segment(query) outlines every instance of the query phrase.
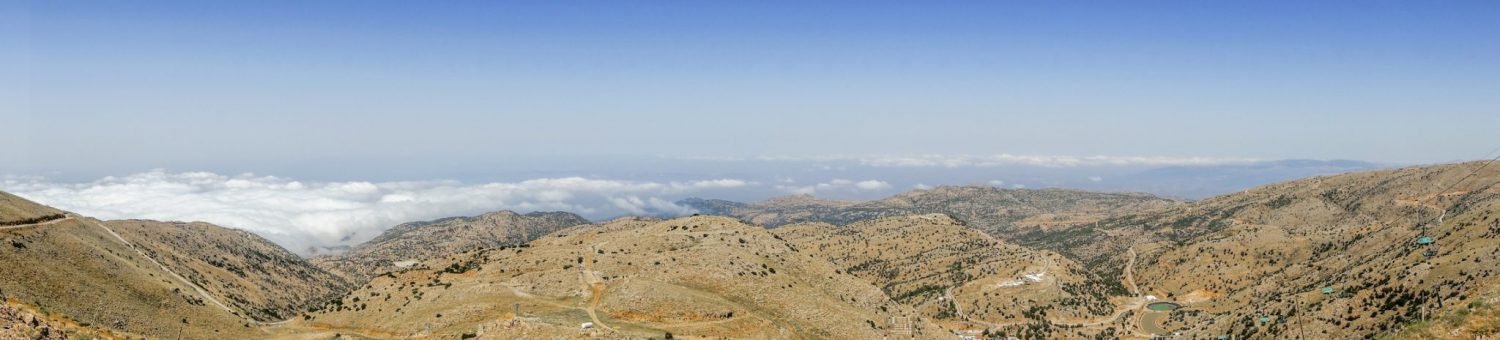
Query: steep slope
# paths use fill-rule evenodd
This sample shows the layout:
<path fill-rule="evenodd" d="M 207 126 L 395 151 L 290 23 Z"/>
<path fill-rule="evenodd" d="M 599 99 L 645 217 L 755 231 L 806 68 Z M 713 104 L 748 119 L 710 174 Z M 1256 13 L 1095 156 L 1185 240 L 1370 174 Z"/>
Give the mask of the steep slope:
<path fill-rule="evenodd" d="M 1042 237 L 1049 247 L 1069 254 L 1106 276 L 1125 270 L 1129 248 L 1139 252 L 1134 276 L 1145 293 L 1185 303 L 1188 309 L 1143 321 L 1158 331 L 1179 331 L 1196 336 L 1236 335 L 1242 337 L 1322 338 L 1389 336 L 1411 322 L 1470 303 L 1482 292 L 1500 284 L 1495 268 L 1500 248 L 1500 167 L 1484 168 L 1477 162 L 1327 176 L 1277 184 L 1215 198 L 1158 213 L 1119 217 Z M 1423 234 L 1435 240 L 1433 248 L 1417 244 Z"/>
<path fill-rule="evenodd" d="M 1393 338 L 1402 339 L 1493 339 L 1500 335 L 1500 289 L 1492 289 L 1492 291 L 1470 300 L 1465 305 L 1448 308 L 1443 312 L 1434 314 L 1425 320 L 1412 323 L 1396 334 Z"/>
<path fill-rule="evenodd" d="M 928 317 L 939 320 L 952 329 L 1002 329 L 1010 325 L 1045 323 L 1076 325 L 1091 324 L 1109 324 L 1122 306 L 1131 302 L 1127 299 L 1110 300 L 1111 288 L 1070 260 L 1053 253 L 1033 250 L 995 239 L 942 214 L 883 218 L 863 221 L 840 227 L 824 223 L 793 224 L 772 231 L 814 257 L 827 259 L 843 272 L 868 280 L 902 303 L 910 305 Z M 1085 332 L 1063 332 L 1057 336 L 1096 336 L 1103 330 Z"/>
<path fill-rule="evenodd" d="M 64 217 L 62 212 L 52 208 L 32 202 L 5 192 L 0 192 L 0 228 L 11 226 L 24 225 L 53 220 Z"/>
<path fill-rule="evenodd" d="M 4 292 L 0 290 L 0 339 L 64 340 L 71 339 L 110 338 L 124 338 L 130 335 L 82 325 L 61 315 L 47 315 L 33 307 L 8 299 Z"/>
<path fill-rule="evenodd" d="M 105 221 L 105 223 L 144 253 L 208 292 L 240 313 L 261 322 L 274 322 L 295 316 L 315 303 L 344 293 L 353 288 L 353 284 L 316 266 L 304 259 L 250 232 L 225 228 L 205 223 L 163 222 L 144 220 Z"/>
<path fill-rule="evenodd" d="M 209 301 L 212 297 L 198 292 L 196 288 L 140 252 L 98 221 L 75 216 L 45 223 L 0 231 L 0 273 L 0 288 L 12 303 L 32 307 L 47 318 L 64 318 L 82 326 L 97 328 L 106 332 L 158 338 L 236 338 L 253 337 L 261 333 L 246 320 Z"/>
<path fill-rule="evenodd" d="M 821 222 L 840 225 L 876 218 L 936 213 L 946 214 L 1003 239 L 1025 242 L 1030 240 L 1014 238 L 1023 231 L 1046 230 L 1089 223 L 1120 213 L 1148 211 L 1173 206 L 1179 202 L 1144 194 L 1122 193 L 1102 193 L 1057 189 L 1004 189 L 988 186 L 944 187 L 927 190 L 915 190 L 880 200 L 856 203 L 816 200 L 808 196 L 776 199 L 748 204 L 717 200 L 689 199 L 678 203 L 713 214 L 722 214 L 773 227 L 797 222 Z"/>
<path fill-rule="evenodd" d="M 400 268 L 397 264 L 409 264 L 474 250 L 521 244 L 558 230 L 577 225 L 588 224 L 587 220 L 575 214 L 563 212 L 537 212 L 522 214 L 506 211 L 499 211 L 472 217 L 455 217 L 423 222 L 406 223 L 393 227 L 374 239 L 359 245 L 342 254 L 316 257 L 313 262 L 349 276 L 356 281 L 362 281 L 374 275 Z"/>
<path fill-rule="evenodd" d="M 447 259 L 433 259 L 407 270 L 378 276 L 365 287 L 329 304 L 327 310 L 289 326 L 350 334 L 492 338 L 661 337 L 668 333 L 679 336 L 721 338 L 825 338 L 935 337 L 941 333 L 910 309 L 888 298 L 877 288 L 856 277 L 840 273 L 819 257 L 785 242 L 765 229 L 721 217 L 689 217 L 664 221 L 632 218 L 566 229 L 519 247 L 505 247 L 466 253 Z M 580 331 L 580 323 L 591 322 L 593 327 Z"/>

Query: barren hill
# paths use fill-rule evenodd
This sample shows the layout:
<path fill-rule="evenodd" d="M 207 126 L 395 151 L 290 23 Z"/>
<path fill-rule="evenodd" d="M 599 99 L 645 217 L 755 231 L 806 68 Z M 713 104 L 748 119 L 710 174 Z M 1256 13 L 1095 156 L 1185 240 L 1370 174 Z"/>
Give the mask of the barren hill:
<path fill-rule="evenodd" d="M 798 247 L 830 261 L 844 272 L 869 280 L 898 301 L 912 306 L 925 315 L 954 330 L 1001 329 L 1009 325 L 1039 323 L 1106 324 L 1113 320 L 1117 307 L 1110 297 L 1112 287 L 1068 259 L 1054 253 L 1034 250 L 1000 241 L 945 215 L 933 214 L 885 218 L 863 221 L 841 227 L 824 223 L 790 224 L 772 231 Z M 1102 329 L 1058 334 L 1073 337 L 1110 336 L 1114 334 Z"/>
<path fill-rule="evenodd" d="M 68 217 L 46 223 L 0 230 L 0 273 L 0 290 L 10 299 L 9 306 L 22 310 L 35 309 L 37 315 L 109 334 L 143 336 L 158 338 L 182 336 L 188 338 L 235 338 L 252 337 L 260 332 L 245 319 L 234 315 L 231 310 L 210 302 L 214 298 L 198 291 L 196 287 L 167 270 L 98 221 L 81 217 Z"/>
<path fill-rule="evenodd" d="M 144 253 L 208 292 L 240 313 L 261 322 L 274 322 L 297 316 L 317 301 L 325 300 L 353 289 L 354 284 L 328 272 L 300 257 L 250 232 L 220 227 L 205 223 L 163 222 L 144 220 L 122 220 L 105 223 Z"/>
<path fill-rule="evenodd" d="M 1163 330 L 1177 330 L 1196 336 L 1235 335 L 1242 337 L 1319 338 L 1390 336 L 1415 320 L 1474 302 L 1481 293 L 1500 284 L 1496 267 L 1500 254 L 1500 167 L 1489 167 L 1475 174 L 1484 164 L 1476 162 L 1326 176 L 1276 184 L 1214 198 L 1156 213 L 1123 216 L 1073 230 L 1041 235 L 1045 246 L 1073 255 L 1107 277 L 1124 270 L 1131 245 L 1141 255 L 1134 269 L 1142 291 L 1163 298 L 1187 302 L 1188 310 L 1160 320 L 1147 320 Z M 1432 246 L 1420 245 L 1423 235 L 1432 238 Z"/>
<path fill-rule="evenodd" d="M 411 269 L 377 277 L 365 287 L 329 304 L 328 309 L 292 326 L 398 337 L 419 336 L 502 338 L 571 338 L 586 334 L 605 337 L 660 338 L 669 332 L 677 336 L 715 338 L 878 338 L 889 336 L 935 337 L 942 334 L 913 310 L 894 301 L 864 280 L 841 273 L 815 253 L 796 247 L 762 228 L 719 217 L 689 217 L 664 221 L 630 218 L 566 229 L 519 247 L 506 247 L 467 253 L 448 259 L 433 259 Z M 592 328 L 579 330 L 583 323 L 592 323 Z"/>
<path fill-rule="evenodd" d="M 1043 230 L 1089 223 L 1120 213 L 1149 211 L 1181 204 L 1175 201 L 1145 194 L 1125 193 L 1103 193 L 1058 189 L 1004 189 L 988 186 L 942 187 L 925 190 L 915 190 L 880 200 L 856 203 L 820 200 L 805 196 L 776 199 L 753 203 L 741 203 L 719 200 L 689 199 L 678 202 L 709 214 L 721 214 L 772 227 L 799 222 L 821 222 L 840 225 L 876 218 L 937 213 L 949 215 L 990 234 L 1008 240 L 1022 231 Z"/>
<path fill-rule="evenodd" d="M 374 239 L 356 246 L 342 254 L 316 257 L 313 261 L 327 268 L 332 268 L 360 282 L 380 273 L 400 268 L 397 264 L 408 265 L 454 254 L 509 245 L 519 245 L 555 231 L 590 222 L 576 214 L 561 212 L 537 212 L 522 214 L 509 211 L 499 211 L 472 217 L 455 217 L 423 222 L 406 223 L 393 227 Z"/>
<path fill-rule="evenodd" d="M 4 192 L 0 192 L 0 228 L 7 226 L 22 225 L 62 218 L 64 213 L 57 210 Z"/>

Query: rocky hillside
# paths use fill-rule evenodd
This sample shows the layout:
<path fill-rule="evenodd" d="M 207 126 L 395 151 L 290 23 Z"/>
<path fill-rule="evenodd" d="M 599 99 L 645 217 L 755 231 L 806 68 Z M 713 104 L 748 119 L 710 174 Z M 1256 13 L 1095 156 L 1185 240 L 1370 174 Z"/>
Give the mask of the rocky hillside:
<path fill-rule="evenodd" d="M 1330 338 L 1389 336 L 1420 319 L 1472 303 L 1482 291 L 1500 284 L 1496 266 L 1500 251 L 1500 167 L 1483 168 L 1478 162 L 1325 176 L 1271 185 L 1157 212 L 1122 216 L 1079 228 L 1052 233 L 1035 233 L 1044 245 L 1082 261 L 1104 277 L 1127 270 L 1131 248 L 1140 254 L 1133 268 L 1143 292 L 1184 303 L 1191 308 L 1156 322 L 1163 331 L 1180 331 L 1197 336 L 1236 335 L 1243 337 Z M 1423 235 L 1432 238 L 1432 246 L 1420 245 Z"/>
<path fill-rule="evenodd" d="M 957 187 L 945 186 L 927 190 L 915 190 L 880 200 L 856 203 L 813 199 L 809 196 L 796 196 L 753 203 L 741 203 L 718 200 L 690 199 L 678 202 L 708 214 L 717 214 L 736 217 L 754 223 L 773 227 L 797 222 L 821 222 L 840 225 L 876 218 L 938 213 L 951 216 L 1001 239 L 1024 241 L 1013 237 L 1024 231 L 1047 230 L 1090 223 L 1120 213 L 1150 211 L 1181 204 L 1175 201 L 1144 194 L 1122 193 L 1103 193 L 1056 189 L 1003 189 L 990 186 L 975 186 Z"/>
<path fill-rule="evenodd" d="M 457 217 L 421 222 L 406 223 L 393 227 L 374 239 L 356 246 L 342 254 L 316 257 L 312 260 L 320 265 L 346 275 L 357 281 L 362 281 L 384 272 L 398 269 L 402 266 L 475 250 L 522 244 L 558 230 L 591 222 L 575 214 L 563 212 L 536 212 L 523 214 L 507 211 L 499 211 L 472 217 Z"/>
<path fill-rule="evenodd" d="M 0 273 L 0 291 L 8 298 L 7 306 L 50 320 L 67 320 L 63 323 L 105 334 L 121 334 L 135 337 L 168 338 L 244 338 L 263 335 L 250 320 L 235 315 L 233 309 L 219 303 L 217 299 L 163 266 L 100 221 L 76 216 L 68 216 L 61 219 L 35 224 L 13 226 L 0 229 Z"/>
<path fill-rule="evenodd" d="M 870 281 L 897 301 L 914 307 L 920 312 L 952 329 L 1000 329 L 1007 325 L 1051 322 L 1065 324 L 1109 323 L 1118 307 L 1110 298 L 1111 288 L 1070 260 L 1054 253 L 1033 250 L 995 239 L 944 215 L 935 214 L 873 219 L 840 227 L 824 223 L 794 224 L 772 231 L 804 251 L 829 260 L 841 271 Z M 1061 336 L 1097 336 L 1101 331 L 1057 334 Z"/>
<path fill-rule="evenodd" d="M 124 337 L 120 334 L 103 333 L 98 329 L 81 326 L 61 315 L 45 316 L 34 308 L 21 303 L 10 301 L 0 290 L 0 339 L 66 340 L 72 338 L 95 338 L 108 337 L 113 338 Z"/>
<path fill-rule="evenodd" d="M 567 229 L 525 245 L 470 252 L 449 258 L 431 259 L 418 266 L 377 277 L 365 287 L 327 305 L 327 309 L 291 326 L 393 337 L 568 338 L 592 335 L 607 338 L 660 338 L 669 335 L 706 338 L 828 338 L 937 337 L 944 334 L 911 309 L 889 298 L 878 288 L 857 277 L 845 274 L 811 251 L 796 246 L 762 228 L 726 218 L 704 216 L 669 220 L 625 219 Z"/>
<path fill-rule="evenodd" d="M 347 292 L 355 284 L 324 270 L 273 243 L 250 232 L 225 228 L 205 223 L 163 222 L 143 220 L 122 220 L 104 222 L 141 251 L 214 296 L 240 313 L 258 321 L 274 322 L 297 316 L 311 304 Z"/>

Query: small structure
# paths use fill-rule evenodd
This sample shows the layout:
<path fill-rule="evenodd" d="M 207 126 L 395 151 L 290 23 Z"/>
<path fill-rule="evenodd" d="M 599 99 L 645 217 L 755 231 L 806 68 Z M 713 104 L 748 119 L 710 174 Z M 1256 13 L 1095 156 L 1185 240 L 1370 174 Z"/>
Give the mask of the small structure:
<path fill-rule="evenodd" d="M 1321 289 L 1321 292 L 1326 295 L 1334 293 L 1334 289 L 1331 287 L 1325 287 Z"/>
<path fill-rule="evenodd" d="M 580 328 L 583 330 L 591 329 L 594 327 L 594 323 L 590 322 L 585 322 L 581 324 Z"/>

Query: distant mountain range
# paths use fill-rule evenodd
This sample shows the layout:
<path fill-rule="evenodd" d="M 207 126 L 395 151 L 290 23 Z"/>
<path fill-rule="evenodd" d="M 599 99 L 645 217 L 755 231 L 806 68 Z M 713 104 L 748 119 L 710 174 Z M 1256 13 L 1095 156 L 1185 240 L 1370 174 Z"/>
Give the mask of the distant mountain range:
<path fill-rule="evenodd" d="M 1174 197 L 1198 199 L 1242 190 L 1257 186 L 1288 180 L 1366 170 L 1378 169 L 1384 167 L 1374 163 L 1346 160 L 1283 160 L 1238 164 L 1203 166 L 1174 166 L 1148 169 L 1111 180 L 1118 183 L 1103 188 L 1148 192 Z"/>
<path fill-rule="evenodd" d="M 990 186 L 938 187 L 866 202 L 843 202 L 798 195 L 751 203 L 706 199 L 683 200 L 706 215 L 671 218 L 628 217 L 595 223 L 569 213 L 495 213 L 402 224 L 344 253 L 305 260 L 255 235 L 209 224 L 136 220 L 100 221 L 0 194 L 0 289 L 0 337 L 202 338 L 667 338 L 950 338 L 957 335 L 1033 338 L 1148 338 L 1175 333 L 1187 338 L 1470 338 L 1496 335 L 1500 288 L 1500 168 L 1473 162 L 1309 177 L 1189 202 L 1142 194 L 1049 189 L 1003 189 Z M 1269 169 L 1312 169 L 1310 164 L 1266 165 Z"/>

